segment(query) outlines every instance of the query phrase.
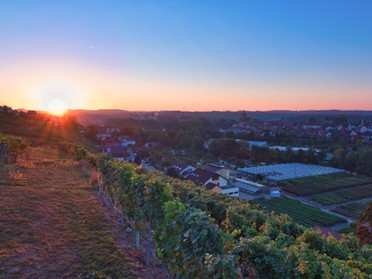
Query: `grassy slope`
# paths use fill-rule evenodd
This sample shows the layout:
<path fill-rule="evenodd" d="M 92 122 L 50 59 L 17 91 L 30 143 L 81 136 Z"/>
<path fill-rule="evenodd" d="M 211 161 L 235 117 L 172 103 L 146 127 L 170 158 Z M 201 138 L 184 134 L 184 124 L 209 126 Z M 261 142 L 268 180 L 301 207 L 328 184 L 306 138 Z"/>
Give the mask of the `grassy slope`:
<path fill-rule="evenodd" d="M 101 205 L 96 199 L 91 186 L 87 183 L 87 179 L 80 167 L 70 164 L 59 166 L 48 164 L 42 164 L 35 162 L 33 166 L 21 169 L 19 173 L 13 172 L 10 178 L 2 167 L 0 175 L 0 278 L 50 278 L 75 277 L 80 273 L 85 274 L 94 271 L 117 278 L 123 278 L 134 277 L 128 262 L 127 257 L 117 245 L 110 230 L 110 224 Z M 58 159 L 58 154 L 50 150 L 38 149 L 33 154 L 36 161 L 47 159 L 49 162 Z"/>

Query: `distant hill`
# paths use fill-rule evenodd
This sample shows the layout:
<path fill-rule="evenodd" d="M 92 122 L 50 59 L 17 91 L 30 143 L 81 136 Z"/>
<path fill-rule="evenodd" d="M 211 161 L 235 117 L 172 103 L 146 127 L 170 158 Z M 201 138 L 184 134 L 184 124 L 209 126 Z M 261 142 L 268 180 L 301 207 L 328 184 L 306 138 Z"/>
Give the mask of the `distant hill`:
<path fill-rule="evenodd" d="M 103 122 L 109 119 L 114 118 L 126 118 L 131 117 L 131 113 L 125 110 L 71 110 L 67 113 L 74 115 L 77 119 L 79 123 L 85 124 Z"/>
<path fill-rule="evenodd" d="M 161 119 L 167 118 L 174 119 L 188 119 L 205 118 L 210 120 L 227 119 L 238 120 L 244 111 L 213 111 L 206 112 L 172 111 L 153 111 L 149 112 L 137 111 L 115 110 L 72 110 L 68 112 L 74 115 L 80 123 L 84 124 L 93 123 L 103 123 L 109 119 L 116 118 L 114 119 L 123 118 L 146 119 L 156 118 Z M 356 110 L 352 111 L 336 110 L 316 110 L 300 111 L 278 110 L 272 111 L 245 111 L 247 117 L 265 121 L 288 120 L 301 122 L 305 122 L 310 118 L 322 119 L 329 118 L 345 118 L 350 122 L 357 122 L 362 120 L 367 121 L 372 121 L 372 111 L 360 111 Z"/>

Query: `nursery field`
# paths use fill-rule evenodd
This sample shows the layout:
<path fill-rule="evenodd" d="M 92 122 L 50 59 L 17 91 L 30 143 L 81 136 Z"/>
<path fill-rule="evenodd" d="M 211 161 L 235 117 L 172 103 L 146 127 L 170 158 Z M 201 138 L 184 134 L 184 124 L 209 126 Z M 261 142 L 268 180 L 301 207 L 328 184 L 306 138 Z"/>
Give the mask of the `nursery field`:
<path fill-rule="evenodd" d="M 347 174 L 349 173 L 336 173 L 330 174 L 317 176 L 300 178 L 282 181 L 280 185 L 283 190 L 296 195 L 301 196 L 305 196 L 317 194 L 349 188 L 355 187 L 357 186 L 372 185 L 372 179 L 366 176 Z"/>
<path fill-rule="evenodd" d="M 355 219 L 359 218 L 359 216 L 363 213 L 367 206 L 368 202 L 367 201 L 365 202 L 351 203 L 349 204 L 340 206 L 335 208 L 333 211 Z"/>
<path fill-rule="evenodd" d="M 345 222 L 345 219 L 326 213 L 315 207 L 310 206 L 289 198 L 276 198 L 270 200 L 264 201 L 262 200 L 258 201 L 262 208 L 269 211 L 273 211 L 277 213 L 288 214 L 292 219 L 298 223 L 308 227 L 317 226 L 321 226 L 328 227 L 333 225 L 337 223 Z"/>
<path fill-rule="evenodd" d="M 355 187 L 343 190 L 336 191 L 334 192 L 321 194 L 314 196 L 310 198 L 311 200 L 323 205 L 329 205 L 341 203 L 356 200 L 365 198 L 372 197 L 372 184 L 371 184 L 359 187 Z"/>

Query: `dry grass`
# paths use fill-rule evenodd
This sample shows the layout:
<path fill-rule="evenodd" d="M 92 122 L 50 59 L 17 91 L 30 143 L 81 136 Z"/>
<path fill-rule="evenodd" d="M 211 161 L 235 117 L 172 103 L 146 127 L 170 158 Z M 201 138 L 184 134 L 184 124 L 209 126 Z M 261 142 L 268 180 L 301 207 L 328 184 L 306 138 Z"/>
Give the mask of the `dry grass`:
<path fill-rule="evenodd" d="M 108 219 L 101 202 L 97 200 L 86 172 L 77 164 L 69 162 L 60 162 L 60 157 L 55 150 L 39 148 L 32 151 L 32 163 L 28 166 L 22 166 L 10 175 L 0 174 L 0 278 L 76 278 L 80 274 L 86 275 L 94 271 L 97 279 L 101 274 L 105 279 L 108 275 L 113 278 L 131 278 L 138 277 L 132 262 L 118 244 L 112 232 L 112 221 Z M 37 162 L 49 162 L 39 164 Z"/>

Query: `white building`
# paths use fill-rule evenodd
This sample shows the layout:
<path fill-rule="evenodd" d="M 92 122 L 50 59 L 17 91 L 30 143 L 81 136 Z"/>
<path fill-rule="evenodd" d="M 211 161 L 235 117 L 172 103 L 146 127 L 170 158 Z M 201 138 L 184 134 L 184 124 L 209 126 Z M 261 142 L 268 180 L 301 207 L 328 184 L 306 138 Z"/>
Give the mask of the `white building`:
<path fill-rule="evenodd" d="M 232 183 L 234 186 L 239 188 L 239 198 L 242 200 L 248 200 L 256 198 L 266 196 L 269 192 L 269 188 L 266 186 L 252 181 L 244 180 L 246 179 L 235 178 L 233 182 Z"/>

